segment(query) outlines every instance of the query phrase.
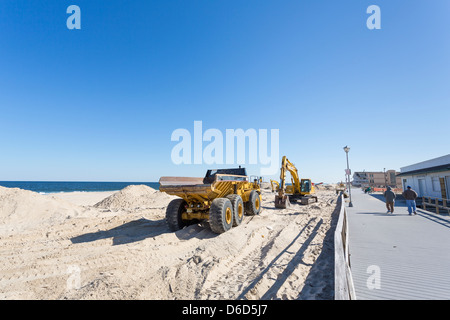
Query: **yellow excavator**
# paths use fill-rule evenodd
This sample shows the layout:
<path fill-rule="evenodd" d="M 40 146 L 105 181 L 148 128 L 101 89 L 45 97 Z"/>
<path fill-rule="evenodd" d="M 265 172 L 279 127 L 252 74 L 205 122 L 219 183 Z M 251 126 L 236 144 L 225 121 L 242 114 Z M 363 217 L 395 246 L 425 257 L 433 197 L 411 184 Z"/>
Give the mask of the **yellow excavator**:
<path fill-rule="evenodd" d="M 297 168 L 288 160 L 286 156 L 283 156 L 282 161 L 280 177 L 280 185 L 274 181 L 277 185 L 277 188 L 275 198 L 275 207 L 283 209 L 289 206 L 291 202 L 301 201 L 301 204 L 307 205 L 312 201 L 318 202 L 318 198 L 315 195 L 315 189 L 313 184 L 310 179 L 300 179 L 299 177 Z M 292 185 L 286 185 L 286 171 L 290 171 Z"/>
<path fill-rule="evenodd" d="M 271 186 L 271 188 L 272 192 L 276 192 L 279 188 L 279 184 L 278 181 L 270 179 L 272 180 L 270 180 Z"/>

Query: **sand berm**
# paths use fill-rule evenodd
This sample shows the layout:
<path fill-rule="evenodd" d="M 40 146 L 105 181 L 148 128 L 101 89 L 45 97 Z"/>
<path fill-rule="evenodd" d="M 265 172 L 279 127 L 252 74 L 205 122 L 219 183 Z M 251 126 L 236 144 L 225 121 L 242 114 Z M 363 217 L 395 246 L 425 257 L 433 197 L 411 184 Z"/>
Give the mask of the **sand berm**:
<path fill-rule="evenodd" d="M 164 220 L 166 207 L 173 197 L 144 185 L 133 185 L 117 192 L 77 192 L 44 195 L 20 189 L 0 187 L 0 299 L 251 299 L 333 299 L 333 272 L 334 256 L 332 236 L 337 197 L 333 190 L 318 190 L 319 202 L 304 206 L 295 203 L 288 209 L 280 210 L 273 207 L 274 194 L 268 189 L 262 189 L 262 211 L 260 215 L 245 218 L 243 224 L 219 235 L 200 225 L 192 225 L 176 232 L 170 232 Z"/>

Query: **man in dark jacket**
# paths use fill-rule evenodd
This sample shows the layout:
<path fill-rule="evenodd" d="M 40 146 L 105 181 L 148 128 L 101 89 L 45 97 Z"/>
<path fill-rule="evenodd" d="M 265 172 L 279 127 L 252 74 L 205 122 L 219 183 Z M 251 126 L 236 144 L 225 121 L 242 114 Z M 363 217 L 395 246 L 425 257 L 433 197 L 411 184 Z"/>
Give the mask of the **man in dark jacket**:
<path fill-rule="evenodd" d="M 392 213 L 393 215 L 394 209 L 394 204 L 396 196 L 397 195 L 393 192 L 391 187 L 389 185 L 384 193 L 384 196 L 386 200 L 386 206 L 388 210 L 387 213 Z"/>
<path fill-rule="evenodd" d="M 408 209 L 409 215 L 412 215 L 412 211 L 414 214 L 418 214 L 416 212 L 416 203 L 415 201 L 417 197 L 417 193 L 413 190 L 412 190 L 411 186 L 407 186 L 407 190 L 405 190 L 402 194 L 406 201 L 406 202 Z"/>

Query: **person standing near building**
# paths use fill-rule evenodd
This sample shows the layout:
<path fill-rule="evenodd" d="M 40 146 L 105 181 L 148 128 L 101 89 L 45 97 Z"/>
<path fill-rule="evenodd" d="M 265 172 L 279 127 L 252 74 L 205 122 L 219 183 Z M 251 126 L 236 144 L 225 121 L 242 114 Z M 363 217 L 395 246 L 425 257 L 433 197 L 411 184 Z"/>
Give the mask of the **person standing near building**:
<path fill-rule="evenodd" d="M 397 195 L 393 192 L 391 187 L 389 185 L 384 193 L 384 196 L 386 200 L 386 206 L 388 210 L 387 213 L 389 213 L 393 214 L 394 210 L 394 204 L 396 196 Z"/>
<path fill-rule="evenodd" d="M 412 190 L 411 186 L 407 186 L 407 190 L 405 190 L 402 194 L 406 201 L 406 202 L 408 209 L 409 215 L 412 215 L 412 211 L 414 214 L 418 214 L 416 212 L 416 203 L 415 201 L 417 197 L 417 193 L 413 190 Z"/>

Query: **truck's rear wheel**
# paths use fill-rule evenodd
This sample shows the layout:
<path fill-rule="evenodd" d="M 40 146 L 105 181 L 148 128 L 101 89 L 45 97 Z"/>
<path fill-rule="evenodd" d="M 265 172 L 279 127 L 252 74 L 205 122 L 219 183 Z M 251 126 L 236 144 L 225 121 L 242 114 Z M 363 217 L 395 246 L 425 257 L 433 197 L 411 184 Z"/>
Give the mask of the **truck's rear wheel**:
<path fill-rule="evenodd" d="M 242 223 L 244 216 L 244 204 L 242 199 L 240 195 L 234 194 L 232 194 L 227 196 L 227 197 L 230 201 L 232 203 L 233 211 L 233 227 L 240 225 Z"/>
<path fill-rule="evenodd" d="M 212 231 L 219 234 L 227 231 L 231 229 L 233 224 L 233 208 L 232 204 L 230 200 L 226 198 L 218 198 L 213 200 L 211 204 L 209 218 L 210 226 Z"/>
<path fill-rule="evenodd" d="M 256 215 L 260 213 L 261 209 L 261 199 L 260 195 L 256 190 L 252 190 L 249 197 L 249 201 L 246 204 L 246 214 L 249 215 Z"/>
<path fill-rule="evenodd" d="M 170 230 L 172 231 L 176 231 L 181 229 L 187 225 L 186 221 L 182 221 L 182 213 L 186 211 L 186 201 L 182 199 L 173 199 L 169 204 L 166 210 L 166 221 Z"/>

